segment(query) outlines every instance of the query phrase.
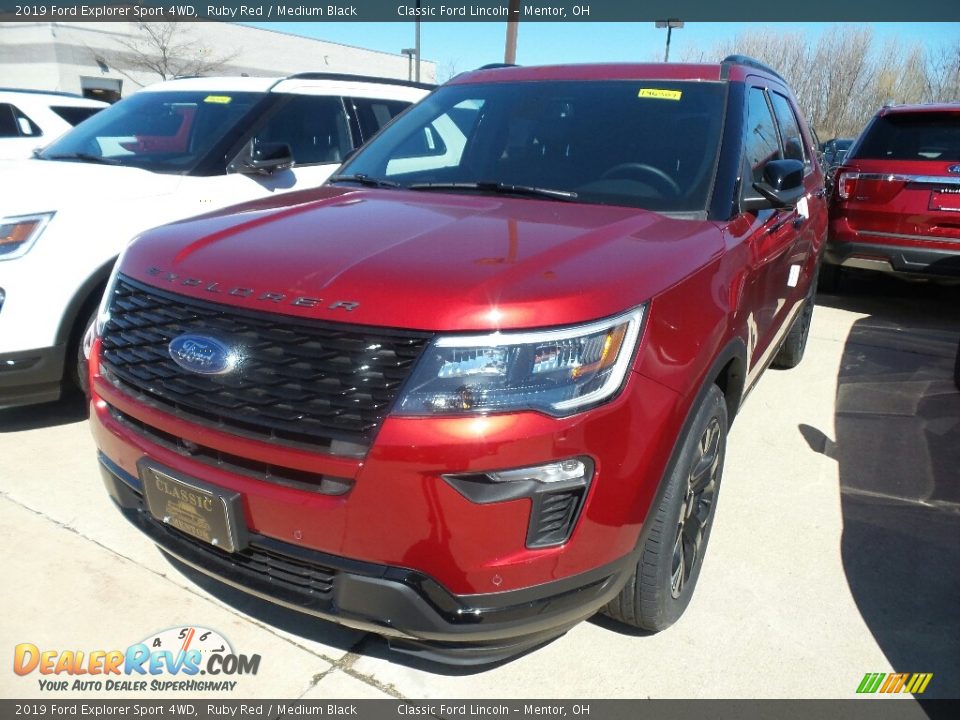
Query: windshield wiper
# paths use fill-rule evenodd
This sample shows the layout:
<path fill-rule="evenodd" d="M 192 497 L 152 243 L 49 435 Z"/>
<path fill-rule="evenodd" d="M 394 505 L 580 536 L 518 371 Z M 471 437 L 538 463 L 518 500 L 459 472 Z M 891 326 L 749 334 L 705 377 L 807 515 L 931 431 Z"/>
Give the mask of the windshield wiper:
<path fill-rule="evenodd" d="M 405 188 L 412 190 L 477 190 L 502 194 L 524 195 L 566 201 L 576 200 L 578 196 L 577 192 L 555 189 L 488 181 L 481 182 L 440 182 L 414 183 Z"/>
<path fill-rule="evenodd" d="M 47 160 L 78 160 L 86 162 L 113 165 L 119 165 L 121 160 L 85 153 L 63 153 L 59 154 L 47 155 L 41 157 Z"/>
<path fill-rule="evenodd" d="M 357 174 L 341 175 L 336 175 L 329 178 L 327 182 L 331 183 L 344 182 L 354 182 L 365 186 L 387 188 L 399 188 L 400 184 L 395 182 L 371 177 L 362 173 Z"/>

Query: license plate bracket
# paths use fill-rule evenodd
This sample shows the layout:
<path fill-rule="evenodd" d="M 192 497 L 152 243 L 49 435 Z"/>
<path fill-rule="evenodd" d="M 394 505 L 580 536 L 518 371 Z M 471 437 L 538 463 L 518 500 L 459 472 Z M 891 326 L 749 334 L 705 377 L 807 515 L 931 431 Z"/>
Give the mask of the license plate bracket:
<path fill-rule="evenodd" d="M 138 470 L 148 511 L 157 520 L 216 548 L 232 553 L 243 549 L 247 543 L 247 536 L 240 493 L 224 489 L 187 476 L 143 458 L 138 464 Z"/>
<path fill-rule="evenodd" d="M 953 212 L 960 212 L 960 190 L 942 190 L 931 192 L 928 209 L 933 210 Z"/>

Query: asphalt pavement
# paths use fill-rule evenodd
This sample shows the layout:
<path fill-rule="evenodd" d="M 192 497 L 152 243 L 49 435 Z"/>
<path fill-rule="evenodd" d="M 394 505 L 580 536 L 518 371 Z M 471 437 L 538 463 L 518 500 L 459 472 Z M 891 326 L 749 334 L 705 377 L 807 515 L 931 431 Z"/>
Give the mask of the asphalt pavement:
<path fill-rule="evenodd" d="M 820 296 L 804 361 L 794 371 L 767 371 L 732 428 L 715 526 L 699 584 L 686 615 L 673 627 L 657 635 L 634 632 L 601 617 L 582 623 L 562 637 L 519 658 L 489 668 L 451 669 L 393 653 L 381 639 L 274 606 L 226 587 L 168 559 L 117 513 L 103 489 L 82 402 L 73 397 L 51 405 L 0 411 L 0 538 L 6 579 L 0 592 L 0 650 L 11 658 L 16 644 L 31 643 L 41 650 L 119 650 L 171 628 L 212 629 L 239 653 L 261 656 L 257 673 L 230 677 L 238 684 L 222 698 L 752 698 L 853 698 L 866 672 L 933 672 L 924 697 L 960 697 L 960 396 L 951 379 L 960 325 L 960 289 L 852 277 L 838 295 Z M 0 669 L 0 698 L 76 698 L 78 693 L 41 689 L 41 679 L 91 680 L 92 676 L 15 674 L 8 663 Z M 91 697 L 157 697 L 164 691 L 90 690 Z"/>

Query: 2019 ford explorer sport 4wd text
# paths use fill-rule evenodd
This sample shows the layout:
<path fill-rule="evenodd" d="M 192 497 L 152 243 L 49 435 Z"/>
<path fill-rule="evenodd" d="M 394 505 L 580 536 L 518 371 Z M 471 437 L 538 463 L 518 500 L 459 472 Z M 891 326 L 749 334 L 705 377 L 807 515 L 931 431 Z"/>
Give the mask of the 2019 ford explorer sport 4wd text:
<path fill-rule="evenodd" d="M 809 326 L 817 267 L 827 221 L 812 141 L 787 87 L 777 74 L 742 57 L 714 65 L 611 65 L 484 69 L 458 76 L 392 123 L 320 189 L 253 203 L 150 231 L 128 246 L 105 295 L 91 357 L 92 424 L 106 487 L 126 516 L 170 554 L 227 583 L 298 610 L 386 636 L 394 648 L 463 663 L 493 661 L 552 638 L 599 610 L 642 629 L 665 629 L 682 614 L 697 581 L 713 518 L 730 420 L 765 367 L 799 363 Z"/>
<path fill-rule="evenodd" d="M 835 287 L 841 267 L 851 267 L 917 278 L 960 278 L 960 104 L 885 106 L 875 115 L 836 172 L 836 182 L 831 200 L 829 241 L 825 252 L 822 278 Z"/>
<path fill-rule="evenodd" d="M 241 202 L 321 185 L 350 152 L 403 110 L 426 95 L 428 89 L 389 79 L 307 73 L 281 79 L 244 77 L 180 79 L 149 86 L 101 112 L 62 136 L 34 159 L 0 162 L 0 402 L 0 408 L 57 400 L 65 383 L 85 379 L 79 348 L 117 256 L 132 237 L 148 228 Z"/>

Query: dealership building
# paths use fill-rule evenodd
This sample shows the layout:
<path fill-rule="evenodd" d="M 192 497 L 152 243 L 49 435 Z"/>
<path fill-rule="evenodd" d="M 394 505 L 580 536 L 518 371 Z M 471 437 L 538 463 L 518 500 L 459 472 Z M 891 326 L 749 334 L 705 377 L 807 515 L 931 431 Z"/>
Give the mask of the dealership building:
<path fill-rule="evenodd" d="M 138 22 L 85 22 L 81 23 L 31 22 L 1 22 L 0 27 L 0 87 L 72 92 L 88 97 L 113 101 L 161 79 L 157 73 L 136 68 L 153 50 Z M 229 23 L 213 22 L 177 23 L 169 45 L 214 64 L 216 68 L 202 73 L 208 75 L 282 76 L 306 71 L 355 74 L 407 79 L 413 71 L 409 56 L 399 53 L 393 54 Z M 436 82 L 435 62 L 423 61 L 420 68 L 422 82 Z"/>

